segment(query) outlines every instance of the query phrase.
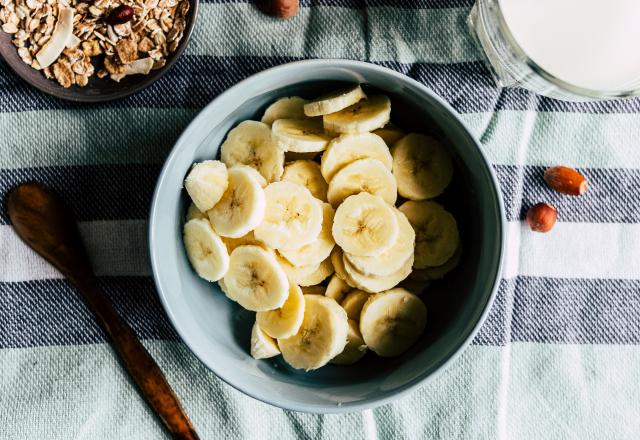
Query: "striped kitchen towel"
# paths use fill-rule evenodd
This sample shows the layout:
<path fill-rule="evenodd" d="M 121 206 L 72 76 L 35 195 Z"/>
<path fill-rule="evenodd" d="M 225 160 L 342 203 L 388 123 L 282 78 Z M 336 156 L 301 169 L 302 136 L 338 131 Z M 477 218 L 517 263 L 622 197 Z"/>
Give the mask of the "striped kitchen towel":
<path fill-rule="evenodd" d="M 62 192 L 72 205 L 101 283 L 119 311 L 135 329 L 175 387 L 203 438 L 246 439 L 638 439 L 640 433 L 640 99 L 606 102 L 568 103 L 544 98 L 519 89 L 500 90 L 494 86 L 465 26 L 471 0 L 305 0 L 296 18 L 283 22 L 260 14 L 252 3 L 240 0 L 209 0 L 202 4 L 195 33 L 185 55 L 163 79 L 135 96 L 104 105 L 80 105 L 56 100 L 26 86 L 0 62 L 0 196 L 20 181 L 39 180 Z M 218 380 L 181 343 L 159 304 L 150 274 L 145 235 L 149 202 L 161 164 L 176 138 L 198 111 L 219 93 L 251 74 L 288 61 L 311 57 L 364 59 L 400 71 L 429 86 L 458 110 L 481 141 L 501 183 L 508 221 L 508 256 L 496 303 L 472 346 L 446 371 L 413 395 L 378 409 L 341 415 L 318 416 L 279 410 L 245 396 Z M 0 210 L 0 439 L 155 439 L 167 436 L 127 378 L 97 325 L 69 284 L 18 240 L 2 206 Z M 578 167 L 590 180 L 590 190 L 580 199 L 558 196 L 545 187 L 540 176 L 549 163 Z M 557 204 L 560 213 L 558 225 L 547 235 L 530 233 L 521 220 L 528 205 L 543 200 Z"/>

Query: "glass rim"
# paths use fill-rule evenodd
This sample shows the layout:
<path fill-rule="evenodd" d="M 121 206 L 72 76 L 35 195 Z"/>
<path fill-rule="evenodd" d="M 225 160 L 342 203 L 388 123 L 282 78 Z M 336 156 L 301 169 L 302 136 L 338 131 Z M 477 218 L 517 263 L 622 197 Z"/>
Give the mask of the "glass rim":
<path fill-rule="evenodd" d="M 607 91 L 580 87 L 563 80 L 554 75 L 534 61 L 524 50 L 517 41 L 511 31 L 502 11 L 501 0 L 495 0 L 497 8 L 499 25 L 505 38 L 510 46 L 531 70 L 552 84 L 566 91 L 579 96 L 604 99 L 611 98 L 623 98 L 640 96 L 640 87 L 627 90 L 609 90 Z M 477 0 L 480 2 L 484 0 Z"/>

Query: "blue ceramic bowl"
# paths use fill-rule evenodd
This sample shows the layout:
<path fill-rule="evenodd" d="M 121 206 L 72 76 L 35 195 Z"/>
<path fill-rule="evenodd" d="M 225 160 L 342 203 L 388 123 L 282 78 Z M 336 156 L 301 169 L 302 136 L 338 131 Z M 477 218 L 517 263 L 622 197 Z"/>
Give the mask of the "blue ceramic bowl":
<path fill-rule="evenodd" d="M 359 410 L 383 404 L 404 395 L 424 383 L 456 358 L 472 339 L 485 318 L 494 297 L 499 279 L 503 252 L 505 222 L 497 182 L 477 142 L 454 111 L 425 86 L 397 72 L 366 63 L 342 60 L 313 60 L 292 63 L 266 70 L 239 83 L 222 94 L 206 107 L 182 134 L 163 167 L 153 199 L 149 230 L 151 261 L 156 285 L 163 305 L 178 333 L 199 359 L 228 384 L 257 399 L 286 409 L 319 413 L 329 413 Z M 244 119 L 259 119 L 266 105 L 281 97 L 296 95 L 310 98 L 340 86 L 339 82 L 362 83 L 386 93 L 392 100 L 392 120 L 404 129 L 435 134 L 449 144 L 456 166 L 454 182 L 440 200 L 456 217 L 459 223 L 464 251 L 462 262 L 454 273 L 433 285 L 423 297 L 429 311 L 429 321 L 424 337 L 402 357 L 382 359 L 370 354 L 353 366 L 327 366 L 309 373 L 292 369 L 279 357 L 267 360 L 253 360 L 249 354 L 249 338 L 254 316 L 226 298 L 217 285 L 201 280 L 190 267 L 182 243 L 182 228 L 188 201 L 182 187 L 183 180 L 192 163 L 217 156 L 219 146 L 230 129 Z"/>

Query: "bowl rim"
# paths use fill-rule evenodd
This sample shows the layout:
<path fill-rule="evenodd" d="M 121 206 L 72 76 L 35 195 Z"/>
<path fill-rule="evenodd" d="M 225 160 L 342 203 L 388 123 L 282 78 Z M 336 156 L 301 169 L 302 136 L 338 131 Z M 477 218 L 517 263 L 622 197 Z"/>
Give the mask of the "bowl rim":
<path fill-rule="evenodd" d="M 485 321 L 497 294 L 499 284 L 503 270 L 506 247 L 506 218 L 499 183 L 491 165 L 483 151 L 480 143 L 458 114 L 451 106 L 425 85 L 403 74 L 385 67 L 366 62 L 340 59 L 313 59 L 290 62 L 266 69 L 250 76 L 230 87 L 207 104 L 191 122 L 176 141 L 162 168 L 153 194 L 150 212 L 148 231 L 149 249 L 153 279 L 163 307 L 180 338 L 195 356 L 222 381 L 244 394 L 262 402 L 282 409 L 317 414 L 336 414 L 371 409 L 394 401 L 406 396 L 435 378 L 453 363 L 468 347 Z M 498 260 L 492 275 L 492 288 L 479 318 L 468 335 L 450 355 L 429 374 L 418 377 L 399 387 L 382 395 L 336 405 L 317 405 L 292 402 L 281 396 L 273 399 L 258 395 L 242 383 L 237 383 L 227 377 L 224 372 L 209 365 L 202 359 L 195 348 L 191 346 L 174 314 L 159 282 L 158 274 L 159 270 L 154 250 L 156 246 L 154 237 L 155 219 L 158 218 L 159 190 L 175 157 L 178 153 L 178 147 L 199 122 L 206 117 L 207 110 L 244 85 L 249 82 L 259 81 L 262 77 L 290 69 L 291 67 L 301 65 L 312 67 L 328 66 L 343 68 L 357 67 L 363 69 L 369 69 L 408 82 L 427 94 L 446 110 L 460 125 L 474 142 L 482 159 L 482 163 L 488 172 L 492 184 L 491 189 L 497 204 L 499 218 L 497 236 L 500 242 L 498 248 Z"/>
<path fill-rule="evenodd" d="M 133 84 L 129 87 L 121 89 L 116 89 L 111 93 L 104 95 L 86 95 L 75 93 L 72 88 L 67 89 L 63 88 L 53 80 L 47 79 L 48 82 L 40 82 L 36 81 L 30 76 L 24 75 L 16 66 L 13 60 L 5 56 L 0 53 L 0 57 L 16 76 L 29 85 L 39 91 L 55 98 L 71 102 L 94 104 L 108 102 L 127 97 L 143 90 L 162 78 L 174 65 L 183 54 L 191 39 L 198 17 L 199 6 L 200 0 L 188 0 L 190 4 L 190 10 L 188 14 L 190 18 L 187 23 L 181 40 L 176 50 L 167 59 L 166 65 L 156 71 L 143 76 L 135 75 L 140 78 L 139 82 Z M 23 62 L 18 57 L 17 59 L 21 63 Z"/>

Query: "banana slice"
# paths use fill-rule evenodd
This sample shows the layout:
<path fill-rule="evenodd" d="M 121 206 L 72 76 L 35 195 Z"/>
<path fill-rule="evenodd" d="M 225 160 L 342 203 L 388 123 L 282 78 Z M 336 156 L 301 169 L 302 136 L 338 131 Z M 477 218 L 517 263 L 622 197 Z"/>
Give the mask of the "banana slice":
<path fill-rule="evenodd" d="M 398 140 L 399 140 L 407 134 L 404 131 L 393 125 L 390 123 L 385 126 L 372 132 L 381 137 L 385 142 L 390 149 Z"/>
<path fill-rule="evenodd" d="M 326 289 L 324 292 L 324 295 L 331 298 L 340 303 L 346 294 L 352 290 L 352 287 L 350 286 L 342 279 L 337 274 L 337 269 L 335 273 L 330 280 Z M 342 257 L 340 257 L 340 264 L 342 264 Z M 332 258 L 332 264 L 335 259 Z M 334 268 L 335 270 L 335 263 Z"/>
<path fill-rule="evenodd" d="M 322 282 L 334 273 L 334 269 L 330 257 L 328 257 L 320 263 L 317 270 L 311 275 L 305 278 L 301 281 L 300 285 L 305 286 L 316 285 Z"/>
<path fill-rule="evenodd" d="M 322 222 L 322 228 L 316 240 L 297 249 L 289 250 L 279 250 L 279 253 L 295 266 L 302 266 L 315 265 L 319 264 L 329 256 L 335 244 L 332 234 L 332 227 L 334 216 L 334 209 L 327 203 L 321 203 L 323 219 Z"/>
<path fill-rule="evenodd" d="M 266 187 L 268 183 L 266 179 L 254 168 L 247 165 L 235 165 L 229 168 L 230 169 L 242 169 L 244 170 L 252 176 L 258 183 L 262 188 Z"/>
<path fill-rule="evenodd" d="M 208 281 L 216 281 L 222 278 L 228 270 L 230 262 L 226 247 L 220 237 L 216 234 L 207 220 L 203 219 L 194 219 L 189 221 L 184 225 L 183 232 L 183 239 L 188 258 L 191 264 L 199 276 Z"/>
<path fill-rule="evenodd" d="M 256 312 L 256 321 L 260 328 L 267 334 L 273 338 L 287 338 L 296 334 L 301 326 L 304 315 L 305 304 L 303 294 L 299 286 L 290 282 L 289 294 L 287 299 L 281 308 L 273 310 Z"/>
<path fill-rule="evenodd" d="M 395 205 L 397 197 L 397 188 L 395 179 L 390 171 L 379 161 L 375 159 L 361 159 L 347 165 L 334 175 L 328 187 L 327 197 L 332 206 L 336 207 L 344 201 L 349 196 L 362 192 L 366 192 L 380 197 L 391 205 Z"/>
<path fill-rule="evenodd" d="M 393 173 L 397 181 L 399 194 L 407 199 L 416 200 L 422 200 L 435 197 L 442 193 L 452 180 L 453 172 L 453 164 L 450 156 L 441 143 L 432 137 L 419 134 L 411 133 L 396 142 L 391 151 L 393 158 Z"/>
<path fill-rule="evenodd" d="M 327 193 L 328 185 L 321 173 L 319 164 L 310 160 L 297 160 L 285 166 L 282 178 L 283 181 L 288 181 L 299 184 L 307 188 L 312 194 L 316 198 L 322 201 L 327 201 Z"/>
<path fill-rule="evenodd" d="M 346 312 L 333 300 L 324 296 L 316 295 L 304 295 L 305 305 L 304 318 L 301 326 L 296 335 L 285 339 L 278 339 L 278 344 L 285 361 L 295 368 L 308 371 L 322 367 L 343 351 L 347 342 L 348 332 L 348 322 Z"/>
<path fill-rule="evenodd" d="M 372 95 L 365 99 L 340 111 L 322 116 L 325 130 L 336 133 L 359 133 L 370 132 L 386 125 L 390 121 L 391 103 L 388 97 L 383 95 Z"/>
<path fill-rule="evenodd" d="M 239 168 L 230 168 L 229 173 L 229 184 L 221 199 L 212 209 L 207 212 L 210 222 L 217 233 L 222 236 L 234 238 L 239 238 L 248 233 L 262 222 L 265 216 L 266 200 L 265 192 L 247 170 Z"/>
<path fill-rule="evenodd" d="M 188 208 L 186 215 L 186 221 L 188 222 L 189 220 L 196 219 L 206 219 L 208 222 L 208 216 L 197 208 L 194 203 L 191 203 Z"/>
<path fill-rule="evenodd" d="M 291 264 L 284 258 L 280 257 L 278 260 L 281 266 L 287 275 L 290 282 L 303 286 L 312 286 L 320 283 L 334 272 L 330 257 L 318 264 L 298 267 Z"/>
<path fill-rule="evenodd" d="M 371 293 L 376 293 L 393 288 L 406 278 L 411 272 L 414 260 L 414 256 L 412 253 L 409 258 L 405 261 L 399 270 L 389 275 L 383 276 L 364 275 L 358 272 L 343 255 L 343 261 L 345 270 L 348 276 L 348 280 L 354 284 L 359 289 Z"/>
<path fill-rule="evenodd" d="M 416 232 L 416 243 L 414 268 L 419 269 L 442 265 L 453 256 L 459 244 L 459 234 L 455 218 L 439 204 L 431 201 L 407 201 L 397 209 L 405 214 Z"/>
<path fill-rule="evenodd" d="M 427 315 L 427 310 L 423 302 L 415 295 L 401 288 L 397 288 L 373 295 L 367 301 L 362 309 L 360 323 L 360 330 L 366 345 L 379 356 L 386 357 L 399 356 L 414 344 L 423 333 L 426 325 Z"/>
<path fill-rule="evenodd" d="M 303 294 L 305 295 L 309 294 L 318 295 L 324 295 L 326 290 L 325 286 L 319 285 L 315 285 L 313 286 L 302 286 L 301 289 Z"/>
<path fill-rule="evenodd" d="M 284 161 L 284 152 L 278 148 L 272 138 L 271 129 L 268 125 L 261 122 L 248 120 L 242 122 L 230 131 L 221 147 L 221 160 L 229 167 L 242 164 L 255 168 L 269 182 L 278 181 L 283 173 Z"/>
<path fill-rule="evenodd" d="M 356 284 L 349 276 L 344 266 L 344 259 L 343 252 L 339 246 L 335 246 L 331 254 L 331 261 L 334 268 L 334 273 L 341 279 L 349 286 L 353 289 L 358 288 Z"/>
<path fill-rule="evenodd" d="M 333 266 L 334 273 L 343 281 L 349 286 L 353 289 L 357 289 L 358 287 L 355 282 L 351 278 L 344 267 L 344 254 L 339 246 L 335 246 L 331 252 L 331 263 Z"/>
<path fill-rule="evenodd" d="M 262 331 L 256 322 L 253 326 L 251 333 L 250 352 L 252 357 L 256 359 L 264 359 L 274 357 L 280 354 L 280 351 L 275 340 Z"/>
<path fill-rule="evenodd" d="M 356 289 L 348 293 L 341 303 L 341 305 L 345 310 L 349 319 L 356 321 L 360 321 L 360 315 L 362 308 L 364 304 L 367 300 L 369 298 L 370 294 L 364 291 Z"/>
<path fill-rule="evenodd" d="M 223 292 L 224 293 L 228 296 L 226 287 L 224 283 L 224 279 L 222 277 L 219 281 L 218 279 L 218 284 L 220 288 Z"/>
<path fill-rule="evenodd" d="M 229 298 L 237 302 L 246 309 L 254 311 L 272 310 L 282 307 L 289 294 L 289 283 L 285 273 L 273 254 L 259 246 L 251 245 L 238 246 L 231 254 L 228 269 L 223 279 L 224 286 L 223 290 Z"/>
<path fill-rule="evenodd" d="M 410 276 L 413 279 L 419 281 L 429 281 L 442 279 L 447 274 L 457 267 L 461 259 L 462 253 L 462 247 L 459 245 L 451 258 L 444 263 L 443 265 L 431 267 L 427 267 L 423 269 L 414 269 Z"/>
<path fill-rule="evenodd" d="M 332 137 L 326 134 L 320 121 L 308 119 L 303 120 L 291 119 L 280 119 L 273 122 L 272 127 L 272 134 L 279 148 L 285 151 L 289 151 L 301 153 L 318 152 L 325 150 Z"/>
<path fill-rule="evenodd" d="M 393 246 L 397 239 L 399 232 L 398 220 L 393 208 L 380 197 L 363 192 L 356 195 L 349 196 L 336 210 L 332 231 L 335 242 L 347 253 L 362 256 L 376 256 L 380 255 Z"/>
<path fill-rule="evenodd" d="M 307 265 L 303 266 L 296 266 L 291 263 L 278 252 L 277 256 L 277 260 L 287 276 L 290 281 L 295 284 L 300 285 L 299 281 L 301 281 L 311 276 L 315 272 L 319 269 L 320 263 Z"/>
<path fill-rule="evenodd" d="M 255 238 L 275 249 L 297 249 L 316 240 L 322 228 L 323 211 L 318 200 L 314 198 L 308 189 L 298 184 L 290 182 L 276 182 L 268 185 L 264 190 L 266 197 L 266 213 L 263 220 L 254 231 Z"/>
<path fill-rule="evenodd" d="M 380 136 L 370 133 L 363 133 L 359 134 L 342 135 L 332 140 L 326 150 L 321 159 L 321 172 L 326 181 L 330 182 L 335 174 L 347 165 L 361 159 L 376 159 L 383 163 L 388 170 L 391 170 L 393 161 L 391 154 L 387 146 Z"/>
<path fill-rule="evenodd" d="M 228 175 L 227 168 L 224 163 L 216 160 L 207 160 L 193 165 L 184 182 L 184 186 L 187 192 L 196 206 L 200 211 L 205 212 L 212 208 L 222 197 L 228 185 Z"/>
<path fill-rule="evenodd" d="M 260 121 L 270 126 L 275 120 L 282 119 L 305 119 L 306 117 L 304 113 L 304 105 L 309 102 L 302 98 L 295 96 L 291 97 L 287 97 L 279 99 L 270 105 L 265 111 Z"/>
<path fill-rule="evenodd" d="M 221 237 L 226 246 L 228 253 L 231 254 L 237 247 L 245 245 L 253 245 L 260 246 L 264 248 L 267 246 L 255 238 L 253 231 L 252 231 L 238 238 L 225 237 Z"/>
<path fill-rule="evenodd" d="M 359 329 L 358 323 L 350 319 L 348 321 L 349 328 L 347 336 L 347 343 L 342 353 L 332 359 L 330 363 L 338 365 L 348 365 L 353 364 L 360 360 L 366 353 L 367 349 Z"/>
<path fill-rule="evenodd" d="M 360 256 L 344 253 L 345 257 L 354 268 L 359 272 L 365 275 L 382 276 L 389 275 L 400 270 L 403 264 L 414 251 L 415 243 L 415 233 L 406 216 L 400 211 L 394 208 L 394 212 L 398 221 L 399 229 L 398 237 L 394 245 L 380 255 L 375 257 Z"/>
<path fill-rule="evenodd" d="M 341 89 L 322 96 L 304 105 L 304 112 L 306 116 L 320 116 L 340 111 L 358 102 L 362 99 L 366 98 L 366 96 L 359 85 Z"/>
<path fill-rule="evenodd" d="M 347 275 L 344 269 L 343 260 L 343 253 L 341 249 L 337 246 L 335 246 L 331 253 L 330 258 L 336 275 L 343 280 L 347 281 L 346 280 Z"/>

